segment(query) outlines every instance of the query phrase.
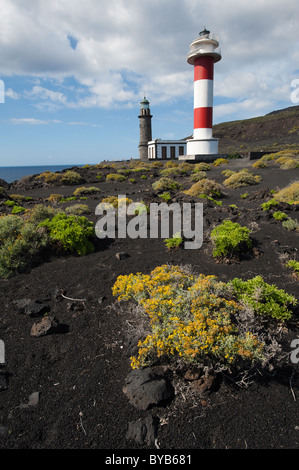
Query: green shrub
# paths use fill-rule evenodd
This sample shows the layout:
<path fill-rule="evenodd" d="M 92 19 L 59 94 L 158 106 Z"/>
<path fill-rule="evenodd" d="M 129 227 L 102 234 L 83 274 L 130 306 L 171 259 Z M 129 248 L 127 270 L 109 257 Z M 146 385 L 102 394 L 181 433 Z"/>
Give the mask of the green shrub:
<path fill-rule="evenodd" d="M 12 194 L 10 195 L 11 199 L 12 199 L 19 203 L 24 202 L 32 201 L 33 199 L 32 197 L 20 195 L 18 194 Z"/>
<path fill-rule="evenodd" d="M 295 219 L 288 218 L 288 219 L 283 221 L 282 224 L 282 226 L 288 230 L 288 231 L 299 230 L 299 224 L 297 220 Z"/>
<path fill-rule="evenodd" d="M 294 260 L 291 260 L 286 263 L 286 267 L 292 268 L 296 274 L 299 274 L 299 262 Z"/>
<path fill-rule="evenodd" d="M 234 295 L 243 305 L 251 307 L 259 315 L 266 317 L 270 317 L 280 321 L 283 321 L 291 318 L 292 314 L 290 307 L 291 305 L 295 306 L 297 302 L 296 298 L 279 289 L 274 285 L 267 284 L 260 275 L 254 278 L 246 281 L 236 278 L 229 283 L 234 289 Z"/>
<path fill-rule="evenodd" d="M 51 194 L 47 199 L 47 201 L 51 203 L 56 204 L 62 201 L 63 199 L 63 195 L 61 194 Z"/>
<path fill-rule="evenodd" d="M 257 169 L 264 168 L 268 168 L 269 166 L 264 160 L 260 159 L 258 160 L 254 163 L 253 163 L 252 167 Z"/>
<path fill-rule="evenodd" d="M 124 205 L 128 206 L 129 205 L 133 202 L 132 199 L 126 198 L 122 198 L 118 199 L 118 197 L 114 196 L 109 196 L 101 200 L 100 207 L 101 205 L 104 211 L 105 209 L 105 205 L 109 204 L 110 205 L 115 209 L 117 210 Z"/>
<path fill-rule="evenodd" d="M 67 251 L 81 255 L 85 255 L 94 251 L 94 246 L 90 239 L 94 236 L 94 226 L 86 217 L 82 216 L 68 215 L 60 212 L 51 219 L 47 219 L 39 224 L 39 227 L 46 227 L 48 230 L 50 239 L 55 242 L 57 242 L 59 246 L 62 246 Z"/>
<path fill-rule="evenodd" d="M 65 208 L 65 212 L 68 214 L 81 215 L 90 213 L 90 209 L 89 209 L 88 205 L 80 204 L 76 204 L 72 206 L 70 206 Z"/>
<path fill-rule="evenodd" d="M 158 196 L 166 202 L 169 202 L 171 199 L 171 194 L 169 192 L 165 192 L 161 194 Z"/>
<path fill-rule="evenodd" d="M 228 160 L 224 158 L 220 158 L 216 159 L 213 163 L 213 167 L 214 166 L 216 167 L 221 165 L 223 164 L 227 164 L 228 162 Z"/>
<path fill-rule="evenodd" d="M 283 220 L 287 218 L 287 216 L 284 212 L 278 211 L 277 211 L 272 214 L 275 219 L 281 221 L 279 220 Z"/>
<path fill-rule="evenodd" d="M 198 197 L 202 194 L 204 194 L 211 197 L 220 197 L 222 194 L 222 190 L 221 185 L 213 180 L 212 180 L 205 178 L 192 185 L 190 189 L 184 192 L 188 195 L 194 197 Z"/>
<path fill-rule="evenodd" d="M 277 201 L 286 202 L 291 204 L 294 203 L 299 202 L 299 182 L 297 181 L 288 186 L 280 190 L 280 191 L 275 194 L 275 198 Z"/>
<path fill-rule="evenodd" d="M 52 185 L 60 183 L 61 175 L 62 174 L 50 172 L 49 170 L 42 173 L 35 178 L 43 180 L 46 184 Z"/>
<path fill-rule="evenodd" d="M 45 231 L 37 228 L 36 224 L 29 219 L 27 220 L 15 215 L 8 215 L 0 218 L 0 276 L 4 278 L 8 278 L 26 270 L 31 264 L 35 256 L 40 252 L 42 248 L 46 246 L 48 239 Z"/>
<path fill-rule="evenodd" d="M 162 192 L 169 190 L 177 190 L 181 188 L 181 185 L 174 180 L 170 178 L 166 177 L 162 177 L 162 178 L 152 184 L 152 189 L 159 192 L 164 191 Z"/>
<path fill-rule="evenodd" d="M 198 172 L 192 174 L 191 177 L 191 181 L 193 182 L 197 182 L 201 180 L 206 178 L 207 176 L 206 172 L 202 171 L 198 171 Z"/>
<path fill-rule="evenodd" d="M 199 162 L 201 163 L 196 163 L 194 166 L 194 170 L 193 170 L 194 172 L 203 171 L 207 171 L 211 170 L 211 165 L 204 162 Z"/>
<path fill-rule="evenodd" d="M 4 206 L 5 205 L 9 207 L 14 207 L 16 204 L 16 202 L 12 200 L 8 200 L 4 202 Z"/>
<path fill-rule="evenodd" d="M 77 197 L 89 195 L 93 195 L 101 192 L 101 190 L 99 188 L 95 187 L 91 186 L 93 187 L 81 187 L 76 189 L 73 193 L 74 196 Z"/>
<path fill-rule="evenodd" d="M 18 214 L 24 212 L 25 212 L 25 208 L 21 207 L 23 206 L 16 205 L 12 208 L 12 212 L 10 213 L 14 214 Z"/>
<path fill-rule="evenodd" d="M 169 251 L 174 250 L 179 248 L 183 242 L 183 238 L 181 236 L 180 232 L 179 232 L 175 234 L 174 235 L 172 238 L 165 239 L 164 242 Z"/>
<path fill-rule="evenodd" d="M 214 203 L 215 205 L 222 206 L 222 201 L 220 200 L 216 200 L 213 198 L 205 194 L 201 194 L 197 197 L 204 199 L 206 199 Z"/>
<path fill-rule="evenodd" d="M 264 211 L 268 210 L 273 207 L 277 206 L 279 204 L 277 200 L 276 199 L 272 199 L 267 202 L 260 205 L 262 206 L 260 206 L 263 210 Z"/>
<path fill-rule="evenodd" d="M 244 169 L 230 176 L 226 179 L 224 180 L 223 184 L 228 187 L 233 188 L 239 188 L 245 186 L 258 184 L 261 180 L 261 177 L 258 175 L 254 175 Z"/>
<path fill-rule="evenodd" d="M 81 183 L 84 181 L 82 177 L 77 172 L 70 170 L 69 170 L 64 173 L 61 176 L 60 180 L 61 184 L 68 185 L 76 185 Z"/>
<path fill-rule="evenodd" d="M 241 254 L 243 250 L 247 250 L 252 247 L 252 242 L 249 236 L 251 232 L 247 227 L 241 227 L 238 223 L 234 223 L 230 220 L 224 220 L 221 225 L 217 226 L 211 233 L 211 238 L 213 243 L 215 247 L 213 251 L 213 257 L 230 257 L 236 254 L 237 255 Z"/>
<path fill-rule="evenodd" d="M 106 175 L 106 181 L 113 181 L 122 182 L 126 180 L 126 177 L 124 175 L 113 173 Z"/>

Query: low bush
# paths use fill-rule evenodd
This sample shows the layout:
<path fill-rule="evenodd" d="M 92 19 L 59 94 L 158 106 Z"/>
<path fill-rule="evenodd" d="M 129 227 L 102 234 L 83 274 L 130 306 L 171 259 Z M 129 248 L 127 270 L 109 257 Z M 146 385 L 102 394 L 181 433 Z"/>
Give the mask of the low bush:
<path fill-rule="evenodd" d="M 24 208 L 21 206 L 17 204 L 12 208 L 12 209 L 11 213 L 14 214 L 19 214 L 23 212 L 25 212 L 25 208 Z"/>
<path fill-rule="evenodd" d="M 160 192 L 164 192 L 170 190 L 177 190 L 181 188 L 181 185 L 177 182 L 171 178 L 167 177 L 162 177 L 162 178 L 158 180 L 152 184 L 152 189 L 155 191 Z"/>
<path fill-rule="evenodd" d="M 213 166 L 217 167 L 218 166 L 225 164 L 229 163 L 228 162 L 228 160 L 224 158 L 219 158 L 217 159 L 213 162 Z"/>
<path fill-rule="evenodd" d="M 100 206 L 101 206 L 104 211 L 105 209 L 105 205 L 111 205 L 114 209 L 118 210 L 121 206 L 125 205 L 127 206 L 133 202 L 133 200 L 128 198 L 122 198 L 118 199 L 118 197 L 113 196 L 109 196 L 101 200 Z"/>
<path fill-rule="evenodd" d="M 201 196 L 199 195 L 204 194 L 211 197 L 220 197 L 222 194 L 222 188 L 220 184 L 213 180 L 212 180 L 205 178 L 192 185 L 190 189 L 184 192 L 190 196 L 195 197 Z"/>
<path fill-rule="evenodd" d="M 60 212 L 50 219 L 45 220 L 39 224 L 39 227 L 43 227 L 47 229 L 49 234 L 50 240 L 68 252 L 80 255 L 86 255 L 94 251 L 94 246 L 91 240 L 94 235 L 94 226 L 92 222 L 89 222 L 87 218 L 83 216 L 68 215 L 64 213 Z"/>
<path fill-rule="evenodd" d="M 206 178 L 207 177 L 207 173 L 203 171 L 199 171 L 197 172 L 192 174 L 191 177 L 191 181 L 193 182 L 197 182 L 201 180 Z"/>
<path fill-rule="evenodd" d="M 11 194 L 10 197 L 15 201 L 19 203 L 24 202 L 32 201 L 33 199 L 32 197 L 20 195 L 18 194 Z"/>
<path fill-rule="evenodd" d="M 15 215 L 8 215 L 0 218 L 0 276 L 4 278 L 8 278 L 27 270 L 31 264 L 34 258 L 48 243 L 48 238 L 44 230 L 38 229 L 36 224 L 29 218 L 27 221 L 19 216 Z"/>
<path fill-rule="evenodd" d="M 82 204 L 76 204 L 72 206 L 70 206 L 65 208 L 65 212 L 68 214 L 81 215 L 90 213 L 90 209 L 89 209 L 88 205 Z"/>
<path fill-rule="evenodd" d="M 211 169 L 211 165 L 207 163 L 203 162 L 198 163 L 194 164 L 194 167 L 193 172 L 204 171 L 210 171 Z"/>
<path fill-rule="evenodd" d="M 63 195 L 61 194 L 51 194 L 47 199 L 47 201 L 54 204 L 58 204 L 63 198 Z"/>
<path fill-rule="evenodd" d="M 297 181 L 293 183 L 277 192 L 274 197 L 276 201 L 286 202 L 290 204 L 297 203 L 299 202 L 299 181 Z"/>
<path fill-rule="evenodd" d="M 282 226 L 288 230 L 289 231 L 299 231 L 299 223 L 296 219 L 288 218 L 282 222 Z"/>
<path fill-rule="evenodd" d="M 273 351 L 277 346 L 276 339 L 265 341 L 264 323 L 259 320 L 263 315 L 279 322 L 291 316 L 287 306 L 296 304 L 296 299 L 257 278 L 246 282 L 236 279 L 228 284 L 219 281 L 215 276 L 195 275 L 188 268 L 165 265 L 156 267 L 150 274 L 122 275 L 118 277 L 112 289 L 113 294 L 120 302 L 130 302 L 130 312 L 135 311 L 139 318 L 139 325 L 143 321 L 143 337 L 138 344 L 138 355 L 131 357 L 131 368 L 141 368 L 165 360 L 174 364 L 203 367 L 207 370 L 219 371 L 242 365 L 249 368 L 259 363 L 265 368 L 273 359 Z M 270 307 L 269 312 L 265 306 Z"/>
<path fill-rule="evenodd" d="M 179 232 L 175 234 L 174 235 L 172 238 L 165 239 L 164 242 L 169 251 L 175 250 L 179 248 L 182 244 L 183 243 L 183 239 L 181 236 L 180 232 Z"/>
<path fill-rule="evenodd" d="M 171 199 L 171 194 L 169 192 L 165 192 L 161 194 L 158 196 L 166 202 L 169 202 Z"/>
<path fill-rule="evenodd" d="M 270 200 L 265 203 L 262 203 L 260 207 L 265 211 L 271 209 L 271 208 L 276 206 L 280 203 L 275 199 L 274 198 Z"/>
<path fill-rule="evenodd" d="M 258 175 L 254 175 L 252 174 L 248 171 L 244 170 L 240 170 L 240 171 L 230 176 L 226 179 L 224 180 L 223 184 L 228 187 L 233 188 L 239 188 L 244 186 L 253 185 L 257 184 L 261 182 L 261 177 Z"/>
<path fill-rule="evenodd" d="M 62 174 L 50 172 L 49 170 L 47 171 L 46 171 L 35 177 L 38 179 L 40 179 L 42 180 L 47 184 L 51 185 L 58 184 L 60 183 L 61 175 Z"/>
<path fill-rule="evenodd" d="M 81 183 L 85 180 L 76 172 L 71 170 L 69 170 L 64 173 L 62 173 L 60 180 L 61 184 L 66 185 L 76 185 Z"/>
<path fill-rule="evenodd" d="M 258 169 L 263 168 L 268 168 L 269 166 L 264 160 L 260 159 L 258 160 L 254 163 L 253 162 L 252 168 Z"/>
<path fill-rule="evenodd" d="M 297 304 L 297 300 L 292 296 L 288 294 L 283 290 L 278 288 L 274 285 L 267 284 L 261 276 L 257 276 L 252 279 L 246 281 L 236 278 L 228 284 L 233 287 L 235 297 L 245 306 L 249 306 L 255 311 L 257 315 L 263 315 L 265 318 L 270 317 L 279 321 L 283 321 L 291 318 L 292 314 L 290 307 Z"/>
<path fill-rule="evenodd" d="M 277 211 L 272 214 L 275 219 L 279 221 L 286 219 L 288 217 L 285 213 L 280 211 Z"/>
<path fill-rule="evenodd" d="M 293 271 L 297 274 L 299 274 L 299 262 L 294 260 L 291 260 L 286 263 L 286 267 L 288 267 L 292 269 L 293 269 Z"/>
<path fill-rule="evenodd" d="M 122 182 L 126 180 L 126 177 L 124 175 L 113 173 L 106 175 L 106 181 L 113 181 Z"/>
<path fill-rule="evenodd" d="M 93 187 L 80 187 L 76 189 L 73 193 L 74 196 L 76 197 L 92 195 L 100 193 L 101 191 L 99 188 L 95 187 L 91 186 Z"/>
<path fill-rule="evenodd" d="M 178 167 L 169 167 L 171 168 L 167 168 L 160 170 L 160 175 L 163 176 L 169 176 L 178 175 L 186 173 L 186 171 Z"/>
<path fill-rule="evenodd" d="M 215 247 L 213 251 L 213 256 L 217 258 L 220 257 L 230 258 L 234 255 L 239 255 L 251 248 L 252 244 L 250 237 L 251 230 L 246 227 L 241 227 L 238 223 L 234 223 L 230 220 L 225 220 L 211 232 L 211 239 Z"/>

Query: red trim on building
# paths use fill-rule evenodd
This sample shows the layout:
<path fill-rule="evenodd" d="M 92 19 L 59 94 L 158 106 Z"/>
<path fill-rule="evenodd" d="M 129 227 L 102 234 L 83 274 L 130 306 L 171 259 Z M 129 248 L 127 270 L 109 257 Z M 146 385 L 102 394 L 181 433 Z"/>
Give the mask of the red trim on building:
<path fill-rule="evenodd" d="M 213 112 L 213 108 L 209 107 L 205 107 L 207 108 L 195 108 L 194 111 L 194 129 L 205 128 L 212 128 Z"/>
<path fill-rule="evenodd" d="M 200 80 L 203 79 L 208 79 L 213 80 L 214 74 L 214 61 L 212 57 L 210 56 L 203 56 L 195 59 L 194 64 L 194 81 Z"/>

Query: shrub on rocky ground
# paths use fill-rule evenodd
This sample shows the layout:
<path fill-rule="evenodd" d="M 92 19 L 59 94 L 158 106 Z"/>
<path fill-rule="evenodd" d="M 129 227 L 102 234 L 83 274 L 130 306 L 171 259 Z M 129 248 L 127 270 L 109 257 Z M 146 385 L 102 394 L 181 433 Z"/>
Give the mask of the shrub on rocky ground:
<path fill-rule="evenodd" d="M 254 175 L 250 173 L 251 172 L 244 170 L 242 170 L 238 172 L 234 174 L 233 174 L 226 179 L 224 180 L 223 184 L 228 187 L 233 188 L 239 188 L 244 186 L 253 185 L 257 184 L 261 182 L 261 177 L 258 175 Z"/>
<path fill-rule="evenodd" d="M 48 229 L 47 230 L 51 241 L 68 252 L 80 255 L 85 255 L 94 251 L 94 246 L 91 240 L 94 236 L 94 226 L 92 222 L 89 222 L 87 218 L 83 216 L 68 215 L 64 213 L 60 212 L 50 219 L 45 220 L 39 224 L 39 227 Z"/>
<path fill-rule="evenodd" d="M 277 192 L 274 196 L 274 199 L 278 201 L 285 202 L 292 204 L 295 203 L 299 203 L 299 181 L 297 181 L 293 183 Z"/>
<path fill-rule="evenodd" d="M 185 191 L 186 194 L 193 197 L 197 197 L 201 195 L 202 194 L 204 194 L 211 197 L 220 197 L 222 194 L 222 188 L 220 184 L 213 180 L 212 180 L 205 178 L 192 185 L 190 189 Z"/>
<path fill-rule="evenodd" d="M 251 367 L 256 364 L 268 365 L 279 350 L 275 334 L 277 325 L 291 316 L 292 308 L 297 302 L 295 298 L 273 286 L 268 285 L 260 277 L 244 282 L 239 278 L 229 283 L 220 282 L 214 275 L 195 275 L 187 268 L 176 266 L 163 265 L 156 268 L 149 274 L 132 274 L 118 277 L 112 289 L 114 296 L 121 302 L 130 302 L 145 319 L 144 335 L 138 344 L 138 355 L 131 357 L 131 367 L 142 368 L 158 361 L 164 361 L 201 367 L 214 371 L 227 369 L 242 364 Z M 271 318 L 273 323 L 266 323 L 271 330 L 271 335 L 265 335 L 265 322 L 260 317 Z"/>
<path fill-rule="evenodd" d="M 126 177 L 123 175 L 115 173 L 111 173 L 106 176 L 106 181 L 113 181 L 122 182 L 126 180 Z"/>
<path fill-rule="evenodd" d="M 214 245 L 213 256 L 217 258 L 226 257 L 224 258 L 229 258 L 235 255 L 239 255 L 243 253 L 248 251 L 252 246 L 252 242 L 250 236 L 251 231 L 246 227 L 241 227 L 239 223 L 234 223 L 230 220 L 225 220 L 211 232 L 211 239 Z"/>
<path fill-rule="evenodd" d="M 163 177 L 156 181 L 152 184 L 152 189 L 155 191 L 162 192 L 170 190 L 175 190 L 180 189 L 181 185 L 173 179 L 168 177 L 164 177 L 166 176 Z"/>
<path fill-rule="evenodd" d="M 101 191 L 99 188 L 95 187 L 91 186 L 93 187 L 80 187 L 76 189 L 73 193 L 73 194 L 75 197 L 79 197 L 84 196 L 97 194 L 101 192 Z"/>

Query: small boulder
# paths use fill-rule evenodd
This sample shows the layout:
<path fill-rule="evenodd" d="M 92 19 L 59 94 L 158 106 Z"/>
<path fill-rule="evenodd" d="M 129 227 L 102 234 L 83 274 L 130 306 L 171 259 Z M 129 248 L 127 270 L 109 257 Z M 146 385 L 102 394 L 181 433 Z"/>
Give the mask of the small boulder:
<path fill-rule="evenodd" d="M 146 369 L 138 370 L 133 370 L 126 378 L 123 392 L 129 399 L 131 404 L 140 410 L 146 410 L 152 406 L 161 404 L 173 398 L 174 392 L 172 385 L 164 378 L 156 375 L 150 367 Z"/>
<path fill-rule="evenodd" d="M 19 300 L 13 301 L 14 308 L 15 306 L 21 314 L 24 314 L 33 317 L 37 317 L 49 312 L 50 308 L 49 306 L 37 300 L 33 300 L 24 298 Z"/>
<path fill-rule="evenodd" d="M 46 316 L 39 322 L 35 322 L 32 327 L 31 330 L 31 336 L 38 337 L 44 336 L 52 334 L 56 332 L 58 332 L 59 327 L 59 323 L 54 316 Z"/>
<path fill-rule="evenodd" d="M 119 260 L 121 260 L 125 259 L 129 257 L 129 254 L 124 252 L 120 252 L 116 254 L 116 258 Z"/>
<path fill-rule="evenodd" d="M 146 443 L 149 446 L 154 445 L 157 431 L 157 419 L 155 420 L 152 415 L 148 415 L 146 418 L 137 420 L 133 422 L 129 422 L 127 436 L 125 437 L 129 440 L 134 440 L 137 444 L 142 445 Z"/>

